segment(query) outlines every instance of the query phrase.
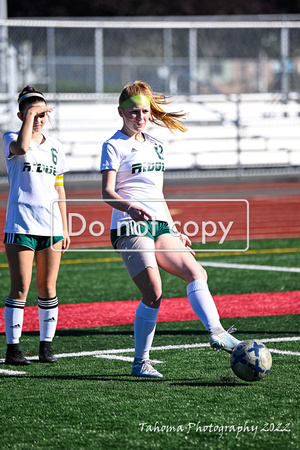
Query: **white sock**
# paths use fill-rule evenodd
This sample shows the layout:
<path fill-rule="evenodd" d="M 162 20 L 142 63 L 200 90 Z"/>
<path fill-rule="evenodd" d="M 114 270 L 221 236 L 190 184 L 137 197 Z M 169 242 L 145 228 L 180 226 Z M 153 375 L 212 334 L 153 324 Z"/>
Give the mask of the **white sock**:
<path fill-rule="evenodd" d="M 38 298 L 38 303 L 39 307 L 38 309 L 39 319 L 40 337 L 40 341 L 45 341 L 52 342 L 55 334 L 56 330 L 58 315 L 58 301 L 57 297 L 50 299 L 42 299 Z"/>
<path fill-rule="evenodd" d="M 135 359 L 149 359 L 149 352 L 152 345 L 153 340 L 156 326 L 156 321 L 159 309 L 151 308 L 140 302 L 137 308 L 136 313 L 134 324 L 135 346 Z"/>
<path fill-rule="evenodd" d="M 220 322 L 220 318 L 216 307 L 213 299 L 209 290 L 207 283 L 203 280 L 199 279 L 192 282 L 187 286 L 187 293 L 190 304 L 193 310 L 208 331 L 215 329 L 223 328 Z"/>
<path fill-rule="evenodd" d="M 7 298 L 4 311 L 5 327 L 6 338 L 7 344 L 15 344 L 19 343 L 22 332 L 24 313 L 25 301 L 19 301 Z"/>

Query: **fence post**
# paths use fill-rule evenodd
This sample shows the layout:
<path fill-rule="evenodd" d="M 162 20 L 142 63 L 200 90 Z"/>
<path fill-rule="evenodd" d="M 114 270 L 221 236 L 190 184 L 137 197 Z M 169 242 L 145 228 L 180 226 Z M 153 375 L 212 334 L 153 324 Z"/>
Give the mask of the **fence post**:
<path fill-rule="evenodd" d="M 289 29 L 287 28 L 282 28 L 281 31 L 281 90 L 283 98 L 283 101 L 286 103 L 288 99 L 289 85 L 288 71 L 289 55 Z"/>
<path fill-rule="evenodd" d="M 47 30 L 47 61 L 48 83 L 48 91 L 54 93 L 56 93 L 56 62 L 55 57 L 56 59 L 55 52 L 55 29 L 52 27 L 48 27 Z"/>
<path fill-rule="evenodd" d="M 103 93 L 104 87 L 103 66 L 103 29 L 101 28 L 96 28 L 95 31 L 95 85 L 96 93 Z"/>
<path fill-rule="evenodd" d="M 242 175 L 243 167 L 242 168 L 241 157 L 241 135 L 240 131 L 241 131 L 240 110 L 240 96 L 238 93 L 235 100 L 236 106 L 236 118 L 235 122 L 236 126 L 236 131 L 237 151 L 237 169 L 238 175 Z"/>
<path fill-rule="evenodd" d="M 189 72 L 192 78 L 197 78 L 197 29 L 192 27 L 189 31 Z M 190 95 L 196 94 L 197 92 L 197 84 L 194 80 L 190 79 L 189 87 Z"/>
<path fill-rule="evenodd" d="M 8 46 L 8 72 L 10 75 L 8 78 L 8 84 L 9 104 L 10 126 L 13 127 L 16 121 L 16 106 L 17 84 L 17 73 L 18 69 L 17 64 L 17 52 L 13 45 Z"/>
<path fill-rule="evenodd" d="M 172 56 L 173 56 L 172 47 L 172 29 L 168 28 L 163 29 L 164 43 L 164 72 L 163 76 L 164 80 L 164 90 L 167 91 L 169 87 L 168 85 L 169 83 L 169 78 L 171 75 L 173 71 Z"/>
<path fill-rule="evenodd" d="M 8 34 L 7 27 L 3 24 L 0 28 L 0 68 L 1 66 L 0 75 L 0 92 L 6 92 L 7 86 L 7 79 L 6 60 L 8 41 Z M 0 20 L 4 19 L 5 21 L 7 18 L 7 9 L 6 0 L 0 0 Z"/>

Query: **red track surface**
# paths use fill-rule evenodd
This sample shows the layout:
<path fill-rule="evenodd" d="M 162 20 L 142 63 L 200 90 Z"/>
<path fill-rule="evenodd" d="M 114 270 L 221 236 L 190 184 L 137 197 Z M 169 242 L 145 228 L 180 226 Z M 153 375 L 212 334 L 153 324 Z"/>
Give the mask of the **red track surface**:
<path fill-rule="evenodd" d="M 203 242 L 202 226 L 203 222 L 211 221 L 215 223 L 222 222 L 226 228 L 230 220 L 234 222 L 226 239 L 230 240 L 239 239 L 245 241 L 247 229 L 246 202 L 230 202 L 229 199 L 246 199 L 249 203 L 250 219 L 249 223 L 250 233 L 250 239 L 300 237 L 300 182 L 290 182 L 288 183 L 270 183 L 242 184 L 210 186 L 194 186 L 166 187 L 165 192 L 166 199 L 192 199 L 188 201 L 170 201 L 169 205 L 174 219 L 182 223 L 182 226 L 189 221 L 193 221 L 199 225 L 199 232 L 191 240 Z M 78 236 L 73 236 L 71 248 L 105 246 L 110 246 L 109 235 L 111 208 L 100 200 L 100 190 L 90 190 L 86 191 L 68 192 L 68 199 L 73 200 L 78 199 L 78 202 L 68 202 L 68 214 L 74 213 L 81 216 L 73 216 L 72 223 L 73 232 L 79 232 L 84 224 L 84 231 Z M 216 235 L 207 238 L 207 242 L 219 241 L 223 234 L 219 226 Z M 0 222 L 3 230 L 5 220 L 5 210 L 3 206 L 0 210 Z M 99 237 L 92 235 L 100 232 L 99 221 L 105 228 L 104 234 Z M 7 194 L 1 194 L 0 198 L 2 205 L 7 198 Z M 190 226 L 187 231 L 193 232 L 195 228 Z M 208 225 L 206 229 L 208 233 L 213 229 Z M 1 238 L 0 245 L 0 251 L 4 249 Z M 194 199 L 205 199 L 209 200 L 199 202 Z M 90 203 L 86 199 L 95 200 Z M 215 199 L 223 199 L 217 203 Z"/>
<path fill-rule="evenodd" d="M 209 199 L 246 199 L 250 206 L 250 239 L 300 237 L 300 182 L 292 183 L 237 184 L 222 186 L 191 186 L 169 187 L 165 189 L 165 196 L 169 199 L 187 198 L 204 199 L 209 195 Z M 246 316 L 296 314 L 300 314 L 300 291 L 282 293 L 231 295 L 214 297 L 221 318 Z M 139 301 L 97 303 L 68 305 L 60 305 L 58 328 L 72 328 L 132 324 L 134 319 L 135 311 Z M 228 239 L 245 239 L 246 221 L 246 212 L 245 203 L 226 202 L 198 202 L 194 200 L 189 202 L 173 201 L 168 203 L 174 219 L 185 223 L 191 220 L 200 224 L 207 221 L 222 222 L 226 227 L 229 221 L 234 221 Z M 102 202 L 88 202 L 84 199 L 100 199 L 100 191 L 68 192 L 68 199 L 79 199 L 77 203 L 68 202 L 68 212 L 80 214 L 86 222 L 86 231 L 79 236 L 72 236 L 72 247 L 110 246 L 109 231 L 111 208 Z M 186 298 L 164 299 L 158 317 L 158 321 L 173 321 L 196 320 L 196 316 L 191 309 Z M 38 331 L 38 307 L 26 307 L 23 331 Z M 101 221 L 105 228 L 105 234 L 99 238 L 95 238 L 89 231 L 89 225 L 95 221 Z M 4 332 L 4 308 L 0 308 L 0 332 Z M 3 230 L 5 220 L 5 207 L 0 207 L 0 222 Z M 74 218 L 73 231 L 78 231 L 82 225 L 81 219 Z M 215 236 L 208 238 L 207 242 L 219 240 L 222 234 L 219 229 Z M 0 194 L 1 206 L 6 202 L 7 194 Z M 195 239 L 202 241 L 201 228 Z M 95 224 L 93 231 L 97 233 L 100 226 Z M 4 249 L 1 238 L 0 251 Z"/>
<path fill-rule="evenodd" d="M 246 185 L 242 184 L 220 186 L 194 186 L 166 187 L 165 192 L 165 197 L 173 200 L 168 203 L 172 213 L 173 219 L 179 221 L 183 224 L 189 221 L 195 221 L 200 227 L 199 233 L 191 239 L 201 241 L 203 237 L 201 233 L 201 223 L 209 221 L 217 222 L 221 220 L 226 227 L 230 220 L 234 222 L 227 239 L 246 239 L 246 202 L 231 202 L 230 199 L 246 199 L 249 203 L 250 218 L 249 223 L 250 239 L 294 237 L 300 237 L 300 182 L 291 183 L 259 183 Z M 68 212 L 78 212 L 84 215 L 88 224 L 98 220 L 103 223 L 105 230 L 109 230 L 111 208 L 101 202 L 90 204 L 75 205 L 69 202 L 68 207 Z M 86 230 L 83 236 L 72 238 L 73 246 L 82 245 L 97 245 L 97 239 Z M 69 198 L 82 198 L 99 199 L 99 191 L 91 191 L 84 193 L 70 193 Z M 109 235 L 107 231 L 104 236 L 98 239 L 98 245 L 110 245 Z M 207 238 L 207 242 L 218 241 L 223 234 L 219 228 L 215 236 Z M 172 201 L 175 199 L 191 199 L 191 201 Z M 208 200 L 200 202 L 192 199 Z M 217 203 L 215 199 L 223 200 Z M 76 219 L 74 229 L 76 232 Z M 193 232 L 193 227 L 188 229 Z M 100 229 L 95 227 L 96 232 Z M 208 226 L 207 231 L 211 231 Z M 77 223 L 79 227 L 81 223 Z"/>
<path fill-rule="evenodd" d="M 294 292 L 262 293 L 235 295 L 215 296 L 214 299 L 221 318 L 262 316 L 296 314 L 300 314 L 300 291 L 292 291 Z M 76 304 L 60 305 L 59 310 L 58 329 L 84 328 L 132 324 L 134 321 L 135 312 L 140 300 L 136 301 L 123 301 L 81 304 Z M 158 322 L 186 321 L 191 320 L 198 320 L 190 306 L 187 298 L 175 298 L 173 299 L 163 299 L 158 318 Z M 24 316 L 23 331 L 39 331 L 38 316 L 38 306 L 26 307 Z M 0 308 L 0 332 L 4 334 L 4 308 Z"/>

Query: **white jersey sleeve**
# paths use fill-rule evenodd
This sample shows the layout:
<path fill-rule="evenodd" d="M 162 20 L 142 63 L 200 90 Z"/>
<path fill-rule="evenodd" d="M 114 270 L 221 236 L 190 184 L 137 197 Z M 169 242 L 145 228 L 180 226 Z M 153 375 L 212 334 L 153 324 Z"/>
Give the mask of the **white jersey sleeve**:
<path fill-rule="evenodd" d="M 13 155 L 10 151 L 10 145 L 12 142 L 17 140 L 18 134 L 19 133 L 13 132 L 6 132 L 3 136 L 3 145 L 4 155 L 6 159 L 10 159 L 14 157 L 14 153 Z"/>
<path fill-rule="evenodd" d="M 104 143 L 103 146 L 101 162 L 101 166 L 100 171 L 107 170 L 112 170 L 118 171 L 120 164 L 120 160 L 119 156 L 115 151 L 114 147 L 113 147 L 108 143 Z"/>

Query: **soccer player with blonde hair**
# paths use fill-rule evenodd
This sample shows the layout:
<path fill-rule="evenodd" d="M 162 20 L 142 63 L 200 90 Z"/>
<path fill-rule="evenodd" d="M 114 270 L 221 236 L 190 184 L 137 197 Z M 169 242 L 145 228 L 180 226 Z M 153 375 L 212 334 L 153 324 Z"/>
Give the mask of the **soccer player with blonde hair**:
<path fill-rule="evenodd" d="M 114 247 L 120 253 L 129 274 L 141 293 L 142 299 L 136 311 L 134 326 L 135 342 L 135 356 L 132 368 L 132 374 L 138 377 L 161 378 L 162 376 L 152 365 L 149 359 L 149 354 L 155 331 L 157 317 L 162 297 L 162 284 L 158 267 L 184 280 L 187 285 L 187 296 L 193 310 L 208 331 L 210 344 L 215 349 L 222 349 L 231 352 L 240 341 L 235 338 L 222 327 L 216 306 L 208 288 L 206 272 L 194 257 L 189 238 L 174 229 L 171 215 L 163 195 L 163 179 L 165 168 L 163 143 L 144 132 L 147 122 L 168 128 L 171 132 L 187 130 L 181 123 L 186 114 L 181 112 L 168 112 L 162 107 L 168 102 L 164 94 L 154 92 L 145 82 L 137 81 L 126 86 L 120 94 L 118 111 L 123 121 L 123 127 L 103 144 L 101 164 L 103 197 L 107 203 L 113 207 L 111 223 L 111 240 Z"/>

